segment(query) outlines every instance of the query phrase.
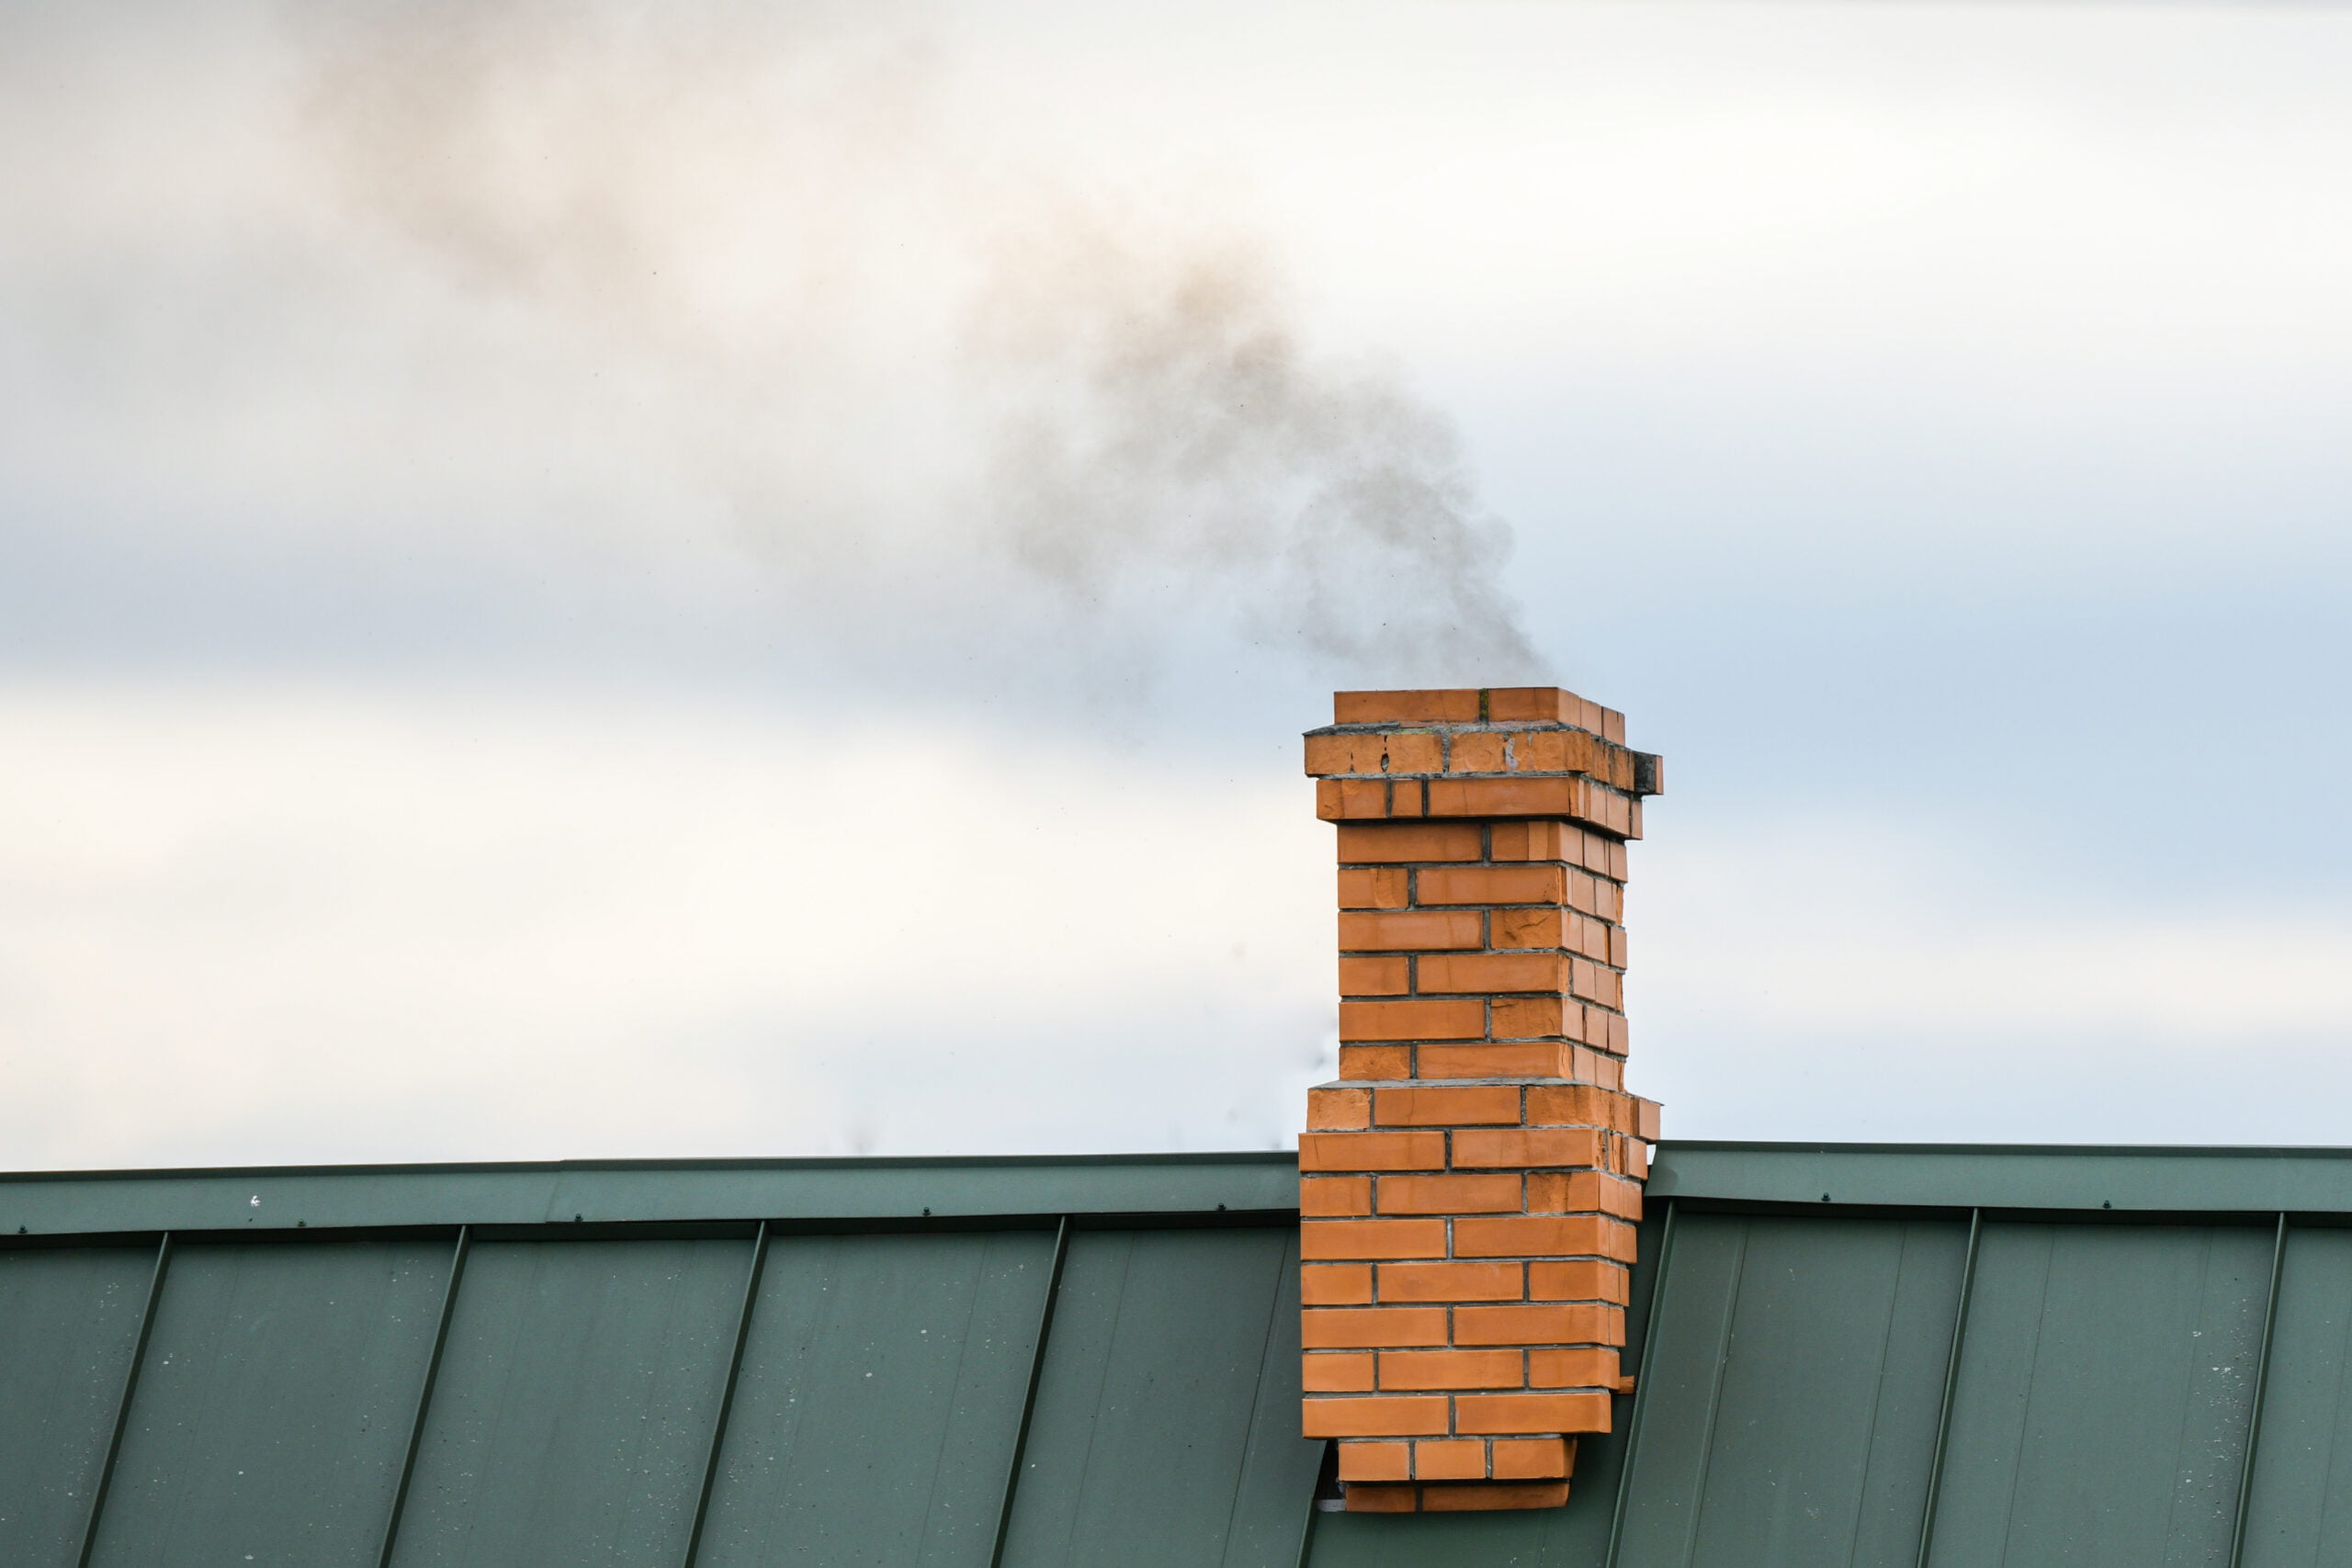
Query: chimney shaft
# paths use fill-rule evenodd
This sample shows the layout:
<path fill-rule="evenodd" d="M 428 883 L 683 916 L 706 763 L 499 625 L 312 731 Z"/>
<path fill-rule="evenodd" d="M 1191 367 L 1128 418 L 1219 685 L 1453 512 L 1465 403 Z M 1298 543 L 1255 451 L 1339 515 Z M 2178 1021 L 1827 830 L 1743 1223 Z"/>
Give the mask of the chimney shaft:
<path fill-rule="evenodd" d="M 1642 797 L 1661 791 L 1660 759 L 1624 748 L 1622 716 L 1555 687 L 1338 693 L 1333 726 L 1306 734 L 1306 772 L 1317 779 L 1317 816 L 1338 824 L 1340 1078 L 1310 1091 L 1307 1132 L 1300 1138 L 1305 1435 L 1336 1439 L 1351 1511 L 1545 1507 L 1566 1502 L 1577 1434 L 1609 1430 L 1641 1195 L 1658 1107 L 1623 1092 L 1626 842 L 1641 835 Z"/>

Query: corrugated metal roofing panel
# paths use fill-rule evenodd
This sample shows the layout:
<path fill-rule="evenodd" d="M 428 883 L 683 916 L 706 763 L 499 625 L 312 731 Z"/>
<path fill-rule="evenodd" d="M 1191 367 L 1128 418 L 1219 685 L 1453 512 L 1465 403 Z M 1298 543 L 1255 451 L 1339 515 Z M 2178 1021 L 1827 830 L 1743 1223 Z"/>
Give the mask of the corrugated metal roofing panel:
<path fill-rule="evenodd" d="M 2286 1236 L 2278 1307 L 2270 1353 L 2243 1559 L 2245 1568 L 2326 1568 L 2352 1562 L 2352 1230 L 2310 1227 L 2294 1229 Z"/>
<path fill-rule="evenodd" d="M 925 1568 L 987 1568 L 996 1536 L 1053 1263 L 1055 1232 L 1029 1230 L 936 1235 L 786 1236 L 773 1241 L 735 1395 L 699 1562 L 709 1568 L 860 1562 L 919 1564 Z"/>
<path fill-rule="evenodd" d="M 184 1246 L 170 1259 L 91 1561 L 95 1568 L 194 1568 L 251 1561 L 374 1568 L 446 1281 L 447 1249 L 410 1245 L 332 1243 L 297 1246 Z"/>
<path fill-rule="evenodd" d="M 392 1561 L 398 1568 L 514 1568 L 514 1564 L 594 1562 L 622 1568 L 671 1568 L 682 1562 L 736 1332 L 752 1248 L 746 1241 L 631 1240 L 478 1243 L 466 1265 Z"/>
<path fill-rule="evenodd" d="M 1967 1224 L 1692 1214 L 1679 1217 L 1625 1519 L 1621 1561 L 1629 1565 L 1687 1563 L 1707 1568 L 1797 1568 L 1821 1563 L 1905 1562 L 1917 1549 L 1967 1237 Z"/>
<path fill-rule="evenodd" d="M 1286 1161 L 1082 1162 L 803 1162 L 0 1179 L 0 1561 L 68 1568 L 119 1408 L 127 1413 L 96 1562 L 368 1562 L 395 1522 L 388 1486 L 414 1424 L 459 1224 L 476 1226 L 393 1554 L 407 1563 L 985 1564 L 1009 1506 L 1005 1563 L 1295 1563 L 1319 1449 L 1298 1439 L 1294 1245 Z M 1921 1515 L 1939 1566 L 2233 1562 L 2244 1480 L 2243 1564 L 2312 1568 L 2352 1559 L 2352 1156 L 2319 1153 L 1663 1147 L 1627 1315 L 1639 1396 L 1615 1402 L 1618 1432 L 1581 1442 L 1569 1505 L 1520 1515 L 1314 1516 L 1305 1556 L 1317 1568 L 1667 1568 L 1825 1562 L 1917 1568 Z M 175 1233 L 144 1361 L 135 1355 L 161 1231 Z M 685 1543 L 708 1476 L 709 1523 L 694 1563 Z M 1060 1291 L 1046 1291 L 1059 1224 L 1068 1238 Z M 768 1236 L 768 1268 L 750 1297 L 755 1230 Z M 719 1419 L 739 1344 L 744 1353 L 724 1435 Z"/>
<path fill-rule="evenodd" d="M 1993 1224 L 1984 1228 L 1954 1404 L 1930 1568 L 2049 1562 L 2131 1568 L 2227 1562 L 2269 1288 L 2274 1236 L 2269 1227 Z"/>
<path fill-rule="evenodd" d="M 1283 1229 L 1079 1232 L 1070 1243 L 1002 1558 L 1009 1568 L 1077 1568 L 1111 1562 L 1135 1568 L 1293 1568 L 1322 1446 L 1299 1438 L 1295 1230 Z"/>
<path fill-rule="evenodd" d="M 0 1251 L 0 1562 L 32 1568 L 72 1568 L 77 1560 L 101 1466 L 110 1439 L 157 1254 L 154 1247 L 74 1248 Z"/>

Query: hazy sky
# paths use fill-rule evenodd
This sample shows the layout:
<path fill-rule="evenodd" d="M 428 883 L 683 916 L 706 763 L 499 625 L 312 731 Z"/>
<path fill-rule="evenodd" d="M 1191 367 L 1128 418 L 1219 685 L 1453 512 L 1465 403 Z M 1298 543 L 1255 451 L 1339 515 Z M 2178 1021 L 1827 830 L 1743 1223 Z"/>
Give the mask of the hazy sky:
<path fill-rule="evenodd" d="M 1261 1147 L 1286 1144 L 1333 1051 L 1329 848 L 1297 754 L 1335 686 L 1556 681 L 1627 712 L 1630 740 L 1669 760 L 1630 888 L 1632 1077 L 1678 1137 L 2352 1143 L 2352 6 L 1639 0 L 1325 6 L 21 4 L 0 10 L 0 1168 L 434 1158 Z"/>

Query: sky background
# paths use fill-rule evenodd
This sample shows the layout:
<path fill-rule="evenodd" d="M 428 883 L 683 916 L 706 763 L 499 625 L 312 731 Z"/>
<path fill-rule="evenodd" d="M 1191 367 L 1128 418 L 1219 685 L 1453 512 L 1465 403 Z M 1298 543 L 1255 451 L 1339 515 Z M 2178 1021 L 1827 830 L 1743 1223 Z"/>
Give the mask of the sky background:
<path fill-rule="evenodd" d="M 1630 1077 L 1681 1138 L 2352 1144 L 2352 7 L 2333 5 L 1707 3 L 820 6 L 24 4 L 0 11 L 0 1168 L 585 1156 L 1283 1147 L 1334 1056 L 1330 847 L 1298 758 L 1334 687 L 1557 682 L 1618 708 L 1668 778 L 1631 862 Z"/>

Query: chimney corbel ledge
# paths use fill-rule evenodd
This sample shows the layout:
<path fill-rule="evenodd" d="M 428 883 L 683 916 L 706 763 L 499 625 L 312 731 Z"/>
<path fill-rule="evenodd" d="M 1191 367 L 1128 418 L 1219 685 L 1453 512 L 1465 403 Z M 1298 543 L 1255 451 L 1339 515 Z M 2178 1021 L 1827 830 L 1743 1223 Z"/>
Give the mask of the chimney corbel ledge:
<path fill-rule="evenodd" d="M 1317 816 L 1338 826 L 1340 1078 L 1313 1089 L 1300 1149 L 1305 1436 L 1339 1440 L 1339 1472 L 1351 1512 L 1516 1508 L 1565 1503 L 1579 1433 L 1609 1431 L 1641 1197 L 1659 1107 L 1623 1092 L 1626 841 L 1641 836 L 1642 797 L 1661 792 L 1661 759 L 1625 748 L 1622 716 L 1555 687 L 1337 693 L 1334 725 L 1306 734 L 1306 772 L 1317 779 Z"/>

